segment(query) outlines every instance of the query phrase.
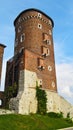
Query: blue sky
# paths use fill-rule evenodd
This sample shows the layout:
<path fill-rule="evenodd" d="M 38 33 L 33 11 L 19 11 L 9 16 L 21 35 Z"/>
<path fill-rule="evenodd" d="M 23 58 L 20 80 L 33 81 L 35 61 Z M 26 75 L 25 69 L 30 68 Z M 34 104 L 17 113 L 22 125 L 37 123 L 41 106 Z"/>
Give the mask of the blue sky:
<path fill-rule="evenodd" d="M 28 8 L 35 8 L 39 9 L 44 12 L 52 18 L 54 22 L 53 35 L 55 54 L 56 72 L 57 77 L 57 81 L 58 93 L 64 97 L 66 99 L 73 104 L 73 49 L 73 35 L 72 37 L 73 31 L 73 0 L 62 0 L 64 1 L 58 0 L 22 0 L 16 1 L 18 0 L 2 0 L 0 4 L 0 43 L 2 43 L 6 45 L 7 46 L 5 50 L 4 57 L 3 75 L 2 77 L 4 80 L 5 65 L 6 61 L 13 56 L 14 48 L 14 42 L 15 34 L 14 27 L 13 23 L 15 19 L 18 15 L 19 13 Z M 3 88 L 4 87 L 0 88 L 2 90 Z M 3 80 L 2 80 L 3 82 L 5 81 Z"/>

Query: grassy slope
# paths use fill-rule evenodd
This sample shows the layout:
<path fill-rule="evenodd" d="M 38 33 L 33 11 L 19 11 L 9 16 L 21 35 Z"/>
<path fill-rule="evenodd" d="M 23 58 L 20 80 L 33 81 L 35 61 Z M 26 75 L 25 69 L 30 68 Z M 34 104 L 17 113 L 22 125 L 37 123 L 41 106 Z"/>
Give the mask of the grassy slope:
<path fill-rule="evenodd" d="M 35 115 L 26 115 L 28 116 L 20 115 L 15 115 L 11 114 L 13 115 L 0 115 L 0 130 L 56 130 L 60 128 L 73 126 L 73 123 L 71 124 L 66 121 L 63 119 L 58 119 L 60 118 L 56 119 L 54 117 L 54 119 L 47 116 Z"/>

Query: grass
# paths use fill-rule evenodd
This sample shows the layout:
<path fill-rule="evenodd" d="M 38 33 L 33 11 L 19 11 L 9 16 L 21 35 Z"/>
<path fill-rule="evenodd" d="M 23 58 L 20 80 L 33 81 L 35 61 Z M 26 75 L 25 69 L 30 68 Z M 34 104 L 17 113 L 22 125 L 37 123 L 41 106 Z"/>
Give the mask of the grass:
<path fill-rule="evenodd" d="M 73 123 L 71 123 L 65 120 L 66 119 L 57 118 L 53 118 L 46 116 L 36 114 L 34 115 L 21 115 L 11 114 L 9 115 L 0 115 L 0 130 L 55 130 L 66 127 L 70 127 L 73 126 Z"/>

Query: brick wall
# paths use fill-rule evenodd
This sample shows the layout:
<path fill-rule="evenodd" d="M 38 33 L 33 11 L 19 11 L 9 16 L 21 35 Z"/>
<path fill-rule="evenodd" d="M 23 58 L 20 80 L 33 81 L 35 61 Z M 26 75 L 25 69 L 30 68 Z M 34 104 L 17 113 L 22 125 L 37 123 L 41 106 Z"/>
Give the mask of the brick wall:
<path fill-rule="evenodd" d="M 54 55 L 53 38 L 52 32 L 53 28 L 53 24 L 51 18 L 47 17 L 43 13 L 39 13 L 41 12 L 34 10 L 30 10 L 32 11 L 26 11 L 17 17 L 14 24 L 15 24 L 15 48 L 14 55 L 18 54 L 21 50 L 23 48 L 28 50 L 25 50 L 25 54 L 23 59 L 24 65 L 24 69 L 31 70 L 29 71 L 36 72 L 38 77 L 38 78 L 42 78 L 42 82 L 43 88 L 49 89 L 50 90 L 57 91 L 56 78 L 55 68 Z M 45 69 L 43 70 L 42 71 L 38 69 L 38 60 L 40 57 L 43 61 Z M 42 49 L 43 47 L 47 48 L 49 52 L 49 55 L 45 57 L 43 56 L 42 55 Z M 48 39 L 51 42 L 47 44 Z M 44 38 L 44 34 L 46 34 L 45 39 Z M 22 35 L 23 35 L 23 39 L 21 40 Z"/>
<path fill-rule="evenodd" d="M 5 45 L 1 44 L 0 45 L 0 81 L 1 79 L 2 66 L 3 56 Z"/>

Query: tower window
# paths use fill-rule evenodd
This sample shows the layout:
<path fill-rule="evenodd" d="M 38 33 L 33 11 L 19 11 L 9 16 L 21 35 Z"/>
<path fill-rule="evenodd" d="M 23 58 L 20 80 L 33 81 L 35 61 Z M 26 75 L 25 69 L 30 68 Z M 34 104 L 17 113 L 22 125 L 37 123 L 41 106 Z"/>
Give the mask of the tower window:
<path fill-rule="evenodd" d="M 21 26 L 19 26 L 18 29 L 18 33 L 21 32 Z"/>
<path fill-rule="evenodd" d="M 52 35 L 52 32 L 53 31 L 49 30 L 49 35 Z"/>
<path fill-rule="evenodd" d="M 49 20 L 49 25 L 52 25 L 51 20 Z"/>
<path fill-rule="evenodd" d="M 25 34 L 22 34 L 20 38 L 20 42 L 23 42 L 25 39 Z"/>
<path fill-rule="evenodd" d="M 43 39 L 44 41 L 49 40 L 49 35 L 45 33 L 43 35 Z"/>
<path fill-rule="evenodd" d="M 51 41 L 50 40 L 46 40 L 46 43 L 49 45 L 51 45 Z"/>
<path fill-rule="evenodd" d="M 41 18 L 42 16 L 42 14 L 40 13 L 38 13 L 38 17 Z"/>
<path fill-rule="evenodd" d="M 55 88 L 55 83 L 56 82 L 52 81 L 52 87 Z"/>
<path fill-rule="evenodd" d="M 41 58 L 39 58 L 38 61 L 38 69 L 40 70 L 44 70 L 45 69 L 44 64 L 44 60 Z"/>
<path fill-rule="evenodd" d="M 46 44 L 50 45 L 51 43 L 51 41 L 49 39 L 49 35 L 45 33 L 43 35 L 43 40 Z"/>
<path fill-rule="evenodd" d="M 38 79 L 38 86 L 41 87 L 42 87 L 42 79 Z"/>
<path fill-rule="evenodd" d="M 41 29 L 42 29 L 42 24 L 38 24 L 38 28 Z"/>
<path fill-rule="evenodd" d="M 50 51 L 49 48 L 43 46 L 42 49 L 42 56 L 44 56 L 45 57 L 50 55 Z"/>
<path fill-rule="evenodd" d="M 48 69 L 50 71 L 52 71 L 52 68 L 49 64 Z"/>

